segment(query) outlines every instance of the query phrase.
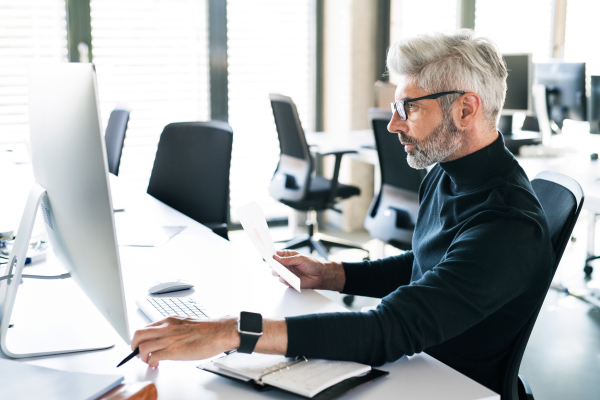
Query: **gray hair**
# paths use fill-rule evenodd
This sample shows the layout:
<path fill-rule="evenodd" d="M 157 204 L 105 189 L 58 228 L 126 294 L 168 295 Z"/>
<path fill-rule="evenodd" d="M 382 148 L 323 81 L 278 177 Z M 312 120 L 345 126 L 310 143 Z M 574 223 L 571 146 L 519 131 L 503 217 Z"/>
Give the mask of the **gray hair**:
<path fill-rule="evenodd" d="M 392 73 L 405 76 L 421 89 L 433 93 L 456 90 L 472 92 L 478 94 L 482 101 L 482 106 L 485 120 L 492 126 L 496 126 L 496 121 L 505 101 L 507 72 L 506 65 L 496 45 L 489 39 L 482 37 L 476 37 L 474 32 L 468 28 L 444 33 L 430 33 L 404 39 L 392 46 L 388 52 L 387 61 L 388 68 Z M 443 110 L 447 111 L 459 95 L 448 95 L 438 99 Z"/>

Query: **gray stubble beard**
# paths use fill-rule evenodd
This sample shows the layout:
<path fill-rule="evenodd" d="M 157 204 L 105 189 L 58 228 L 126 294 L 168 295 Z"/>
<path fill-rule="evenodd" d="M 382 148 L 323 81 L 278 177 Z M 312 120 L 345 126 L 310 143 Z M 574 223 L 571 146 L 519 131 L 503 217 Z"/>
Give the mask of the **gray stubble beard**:
<path fill-rule="evenodd" d="M 441 162 L 447 159 L 459 149 L 462 145 L 461 136 L 462 131 L 458 129 L 453 120 L 451 112 L 445 113 L 443 120 L 431 133 L 428 137 L 419 142 L 401 132 L 399 136 L 401 142 L 413 145 L 414 149 L 411 153 L 407 153 L 407 162 L 412 168 L 419 169 L 423 169 L 437 162 Z"/>

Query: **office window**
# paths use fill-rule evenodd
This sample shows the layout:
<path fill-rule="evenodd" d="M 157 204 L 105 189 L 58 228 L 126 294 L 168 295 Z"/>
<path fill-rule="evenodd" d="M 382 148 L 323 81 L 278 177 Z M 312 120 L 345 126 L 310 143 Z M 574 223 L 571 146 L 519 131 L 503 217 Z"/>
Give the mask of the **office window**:
<path fill-rule="evenodd" d="M 460 24 L 458 10 L 458 1 L 440 0 L 423 0 L 417 1 L 395 0 L 391 0 L 390 31 L 390 46 L 404 38 L 427 32 L 454 30 L 458 28 Z M 396 83 L 396 77 L 391 74 L 390 79 L 390 83 Z"/>
<path fill-rule="evenodd" d="M 208 80 L 206 0 L 91 0 L 92 49 L 93 61 L 96 65 L 102 118 L 105 126 L 111 111 L 117 106 L 124 105 L 131 109 L 130 119 L 118 176 L 137 189 L 146 190 L 154 159 L 159 138 L 164 126 L 172 122 L 203 120 L 209 119 L 209 85 Z"/>
<path fill-rule="evenodd" d="M 533 53 L 533 62 L 543 62 L 552 56 L 553 8 L 553 0 L 505 0 L 501 2 L 494 0 L 476 0 L 475 29 L 478 34 L 492 39 L 503 53 Z"/>
<path fill-rule="evenodd" d="M 598 46 L 596 38 L 598 37 L 597 28 L 597 17 L 600 12 L 600 3 L 596 0 L 568 0 L 567 6 L 564 57 L 567 62 L 586 62 L 586 71 L 587 75 L 600 75 L 600 55 L 597 50 Z"/>
<path fill-rule="evenodd" d="M 458 28 L 460 24 L 458 13 L 458 2 L 446 0 L 421 0 L 417 1 L 395 0 L 391 0 L 391 7 L 390 32 L 390 43 L 392 44 L 403 38 L 413 36 L 422 33 L 434 31 L 444 31 Z"/>
<path fill-rule="evenodd" d="M 68 60 L 65 0 L 0 0 L 0 143 L 23 142 L 28 136 L 28 100 L 27 96 L 28 76 L 28 65 L 33 62 L 59 62 Z"/>
<path fill-rule="evenodd" d="M 314 130 L 315 19 L 315 0 L 258 0 L 254 1 L 240 0 L 229 0 L 227 6 L 229 94 L 229 120 L 234 133 L 231 173 L 231 210 L 254 200 L 263 208 L 268 220 L 289 215 L 289 209 L 268 196 L 268 187 L 279 158 L 279 144 L 268 95 L 272 93 L 280 93 L 291 97 L 296 104 L 305 131 Z M 236 221 L 236 215 L 232 212 L 232 220 Z"/>

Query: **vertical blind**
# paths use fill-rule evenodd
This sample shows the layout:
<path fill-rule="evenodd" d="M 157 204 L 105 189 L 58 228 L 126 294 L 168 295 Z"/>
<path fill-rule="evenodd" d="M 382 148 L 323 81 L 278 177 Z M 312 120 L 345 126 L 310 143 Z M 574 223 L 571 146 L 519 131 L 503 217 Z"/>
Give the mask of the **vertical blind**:
<path fill-rule="evenodd" d="M 28 137 L 28 102 L 27 98 L 28 74 L 28 65 L 33 62 L 39 62 L 66 61 L 68 57 L 65 0 L 0 0 L 0 143 L 21 142 Z"/>
<path fill-rule="evenodd" d="M 161 132 L 165 125 L 174 122 L 205 120 L 209 118 L 209 95 L 207 45 L 207 16 L 205 0 L 91 0 L 92 52 L 97 71 L 101 113 L 105 127 L 111 110 L 124 105 L 131 111 L 129 123 L 119 171 L 120 178 L 129 185 L 141 190 L 146 190 Z"/>
<path fill-rule="evenodd" d="M 314 130 L 315 50 L 315 0 L 228 0 L 227 5 L 229 104 L 229 120 L 234 133 L 231 173 L 231 210 L 255 200 L 263 209 L 268 219 L 288 216 L 289 209 L 268 196 L 268 187 L 279 158 L 279 144 L 268 95 L 272 92 L 290 96 L 296 104 L 304 130 Z M 231 221 L 237 221 L 237 217 L 233 211 Z"/>
<path fill-rule="evenodd" d="M 554 0 L 505 0 L 501 2 L 494 0 L 476 0 L 475 29 L 478 34 L 492 39 L 498 46 L 502 53 L 532 53 L 534 62 L 545 62 L 552 56 L 553 8 Z"/>

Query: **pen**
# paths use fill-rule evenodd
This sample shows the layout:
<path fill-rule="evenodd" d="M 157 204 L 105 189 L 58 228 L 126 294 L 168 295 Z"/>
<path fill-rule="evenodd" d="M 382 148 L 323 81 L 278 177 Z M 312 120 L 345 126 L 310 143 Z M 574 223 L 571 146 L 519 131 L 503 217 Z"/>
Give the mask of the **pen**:
<path fill-rule="evenodd" d="M 130 360 L 134 357 L 139 354 L 139 347 L 138 347 L 130 354 L 117 365 L 117 368 L 124 364 Z"/>
<path fill-rule="evenodd" d="M 133 352 L 120 362 L 117 366 L 117 368 L 124 364 L 130 360 L 134 357 L 139 354 L 139 347 L 133 351 Z M 228 355 L 237 351 L 235 350 L 232 350 L 230 351 L 223 352 L 227 355 Z"/>

